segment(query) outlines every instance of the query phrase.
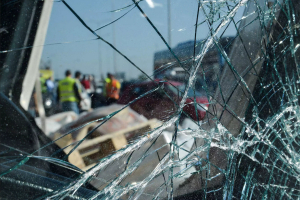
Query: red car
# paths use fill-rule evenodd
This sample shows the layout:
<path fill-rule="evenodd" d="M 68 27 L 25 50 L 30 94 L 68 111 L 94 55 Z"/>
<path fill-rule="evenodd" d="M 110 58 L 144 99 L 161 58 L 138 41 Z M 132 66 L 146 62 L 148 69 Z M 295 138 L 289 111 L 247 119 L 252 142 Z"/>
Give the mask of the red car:
<path fill-rule="evenodd" d="M 124 89 L 118 101 L 119 104 L 127 104 L 137 98 L 149 91 L 161 86 L 161 88 L 141 98 L 129 106 L 137 112 L 143 115 L 148 119 L 155 118 L 159 119 L 164 121 L 174 114 L 178 110 L 178 106 L 182 98 L 183 93 L 185 88 L 185 85 L 181 83 L 172 81 L 164 82 L 156 80 L 157 81 L 150 81 L 134 84 L 132 84 Z M 185 113 L 190 116 L 195 121 L 201 120 L 205 117 L 206 111 L 208 108 L 208 101 L 206 96 L 201 94 L 197 91 L 195 92 L 197 105 L 195 110 L 194 101 L 194 92 L 191 88 L 188 93 L 188 97 L 186 100 L 185 105 L 183 109 L 184 113 L 182 115 Z"/>

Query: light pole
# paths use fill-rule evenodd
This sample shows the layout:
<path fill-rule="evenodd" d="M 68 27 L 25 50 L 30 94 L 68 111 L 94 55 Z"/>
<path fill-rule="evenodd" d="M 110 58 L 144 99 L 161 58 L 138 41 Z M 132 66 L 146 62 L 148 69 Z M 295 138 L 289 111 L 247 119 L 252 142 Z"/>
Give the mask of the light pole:
<path fill-rule="evenodd" d="M 101 44 L 102 41 L 100 40 L 98 40 L 98 51 L 99 55 L 98 53 L 99 70 L 99 80 L 104 80 L 103 75 L 104 74 L 103 71 L 104 71 L 102 66 L 103 62 L 103 61 L 102 57 L 103 59 L 101 48 L 102 45 Z M 98 33 L 99 35 L 104 36 L 108 36 L 108 34 L 102 35 L 100 33 L 100 31 L 98 31 Z M 101 25 L 98 21 L 98 27 L 102 26 Z"/>
<path fill-rule="evenodd" d="M 115 75 L 117 71 L 116 53 L 116 52 L 117 51 L 113 50 L 113 65 Z M 115 29 L 115 23 L 113 23 L 112 26 L 112 30 L 113 34 L 112 32 L 113 38 L 113 44 L 114 48 L 116 46 L 116 42 Z M 112 2 L 112 10 L 114 10 L 114 0 L 110 1 Z M 114 19 L 114 12 L 112 12 L 112 22 Z"/>
<path fill-rule="evenodd" d="M 102 78 L 101 75 L 103 76 L 101 73 L 103 72 L 101 68 L 102 68 L 102 63 L 101 48 L 101 42 L 99 39 L 98 44 L 98 49 L 99 57 L 98 55 L 99 60 L 98 58 L 99 64 L 99 80 Z M 98 23 L 98 27 L 100 27 L 100 23 L 98 21 L 97 25 Z M 99 30 L 99 34 L 100 36 L 100 32 Z"/>
<path fill-rule="evenodd" d="M 167 6 L 168 20 L 168 43 L 171 48 L 171 12 L 170 5 L 171 7 L 170 0 L 167 0 Z"/>
<path fill-rule="evenodd" d="M 99 72 L 99 76 L 100 80 L 102 78 L 101 75 L 103 76 L 103 69 L 102 64 L 103 64 L 102 60 L 101 43 L 103 41 L 99 40 L 98 41 L 98 51 L 99 55 L 98 56 Z M 95 23 L 97 26 L 97 28 L 101 27 L 102 23 L 108 23 L 106 22 L 110 20 L 108 19 L 104 20 L 100 20 L 102 21 L 95 20 L 91 20 L 91 22 Z M 97 33 L 103 37 L 103 36 L 107 36 L 110 34 L 101 35 L 100 32 L 101 30 L 96 31 L 99 32 Z"/>

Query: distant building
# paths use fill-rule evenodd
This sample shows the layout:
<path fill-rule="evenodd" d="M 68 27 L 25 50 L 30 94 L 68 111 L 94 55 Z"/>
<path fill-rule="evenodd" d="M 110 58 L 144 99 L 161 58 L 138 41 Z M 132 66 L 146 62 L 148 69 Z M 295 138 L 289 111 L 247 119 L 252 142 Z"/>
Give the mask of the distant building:
<path fill-rule="evenodd" d="M 193 63 L 194 51 L 194 41 L 191 40 L 186 42 L 180 43 L 174 48 L 172 49 L 177 57 L 181 62 L 181 67 L 176 59 L 171 53 L 168 49 L 154 53 L 154 77 L 156 78 L 173 80 L 183 82 L 188 78 L 188 73 L 185 71 L 189 71 Z M 198 71 L 198 77 L 197 75 L 198 83 L 198 88 L 202 87 L 203 83 L 203 70 L 204 70 L 206 81 L 211 82 L 210 86 L 215 87 L 216 74 L 221 72 L 225 64 L 225 60 L 215 44 L 208 51 L 202 61 L 202 67 Z M 224 49 L 227 54 L 230 50 L 231 44 L 233 41 L 234 37 L 224 37 L 220 39 L 220 44 Z M 204 39 L 196 41 L 195 55 L 197 56 L 200 53 L 205 43 Z"/>
<path fill-rule="evenodd" d="M 172 68 L 179 67 L 181 66 L 177 63 L 175 58 L 168 49 L 154 53 L 154 71 L 158 70 L 163 72 L 165 68 Z M 183 66 L 189 68 L 192 61 L 193 56 L 194 52 L 194 41 L 191 40 L 186 42 L 180 43 L 174 48 L 172 49 L 177 57 L 183 64 Z M 216 64 L 220 65 L 224 65 L 224 60 L 218 50 L 216 46 L 214 44 L 214 46 L 210 48 L 208 54 L 207 52 L 202 62 L 204 66 L 208 65 L 212 65 Z M 234 38 L 235 37 L 225 37 L 220 39 L 220 43 L 223 48 L 224 48 L 226 53 L 228 53 L 230 49 L 231 45 L 230 44 Z M 199 40 L 196 43 L 195 54 L 198 55 L 203 46 L 205 41 L 203 40 Z"/>

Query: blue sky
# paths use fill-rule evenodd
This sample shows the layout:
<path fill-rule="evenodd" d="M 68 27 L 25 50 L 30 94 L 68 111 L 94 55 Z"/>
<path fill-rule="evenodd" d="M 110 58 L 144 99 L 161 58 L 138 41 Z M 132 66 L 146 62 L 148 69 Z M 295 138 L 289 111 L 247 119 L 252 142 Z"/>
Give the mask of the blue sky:
<path fill-rule="evenodd" d="M 101 73 L 105 76 L 107 72 L 114 72 L 113 61 L 113 51 L 109 46 L 98 40 L 95 40 L 95 36 L 84 27 L 79 21 L 67 8 L 62 2 L 55 1 L 53 7 L 44 48 L 42 57 L 42 61 L 46 62 L 50 60 L 55 74 L 55 78 L 63 78 L 65 69 L 71 69 L 73 72 L 79 70 L 85 74 L 93 74 L 99 78 Z M 97 33 L 112 44 L 115 36 L 115 46 L 145 72 L 151 75 L 153 72 L 153 57 L 155 52 L 166 49 L 165 45 L 137 8 L 134 9 L 114 24 L 97 31 Z M 131 9 L 131 7 L 118 12 L 109 12 L 111 11 L 132 4 L 132 1 L 126 0 L 68 0 L 67 2 L 93 30 L 104 25 L 119 17 Z M 171 0 L 171 28 L 172 42 L 171 47 L 175 47 L 178 43 L 194 39 L 194 27 L 197 11 L 197 0 Z M 168 40 L 167 11 L 167 0 L 149 0 L 143 1 L 139 4 L 166 40 Z M 126 73 L 126 79 L 135 78 L 141 73 L 127 61 L 117 54 L 115 54 L 117 71 Z M 198 29 L 197 39 L 202 39 L 206 37 L 208 33 L 207 23 L 203 23 Z M 236 35 L 235 28 L 231 25 L 224 35 L 226 36 Z M 199 22 L 205 19 L 203 12 L 200 11 Z M 243 11 L 242 9 L 238 11 L 236 18 L 241 18 Z"/>

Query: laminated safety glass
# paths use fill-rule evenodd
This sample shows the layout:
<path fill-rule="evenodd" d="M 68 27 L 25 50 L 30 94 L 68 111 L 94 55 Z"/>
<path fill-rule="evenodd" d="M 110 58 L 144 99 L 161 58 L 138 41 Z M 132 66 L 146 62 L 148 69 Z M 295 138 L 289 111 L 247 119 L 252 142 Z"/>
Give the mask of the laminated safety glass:
<path fill-rule="evenodd" d="M 195 199 L 300 199 L 300 139 L 299 132 L 300 108 L 299 103 L 300 87 L 299 54 L 300 0 L 95 0 L 1 0 L 0 8 L 0 199 Z M 75 72 L 80 72 L 78 80 Z"/>

